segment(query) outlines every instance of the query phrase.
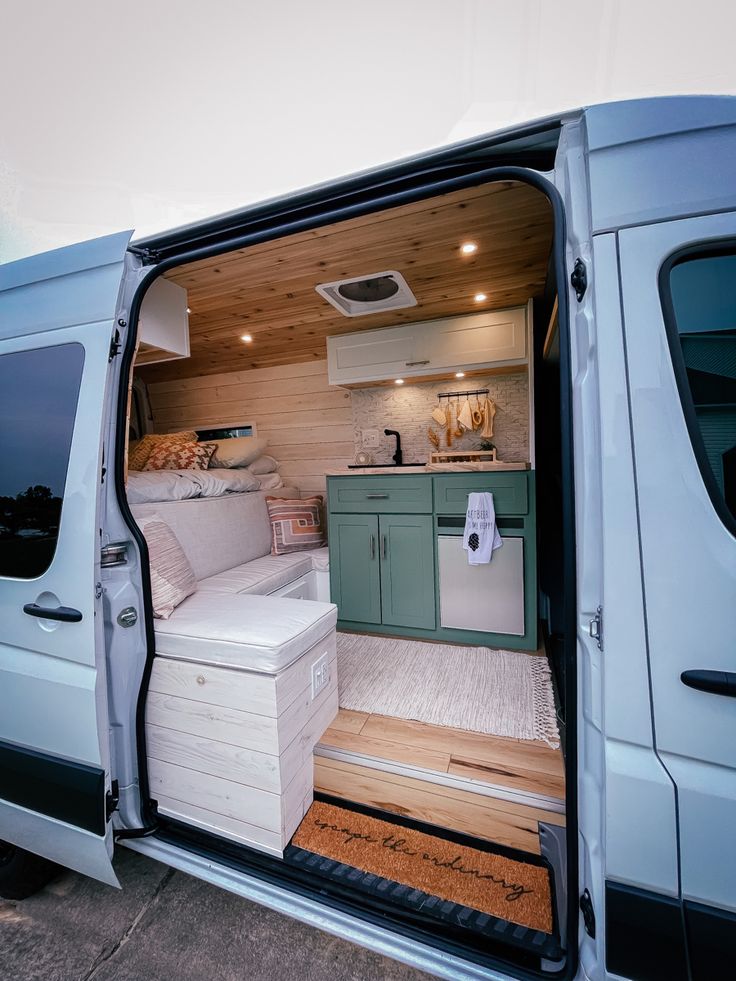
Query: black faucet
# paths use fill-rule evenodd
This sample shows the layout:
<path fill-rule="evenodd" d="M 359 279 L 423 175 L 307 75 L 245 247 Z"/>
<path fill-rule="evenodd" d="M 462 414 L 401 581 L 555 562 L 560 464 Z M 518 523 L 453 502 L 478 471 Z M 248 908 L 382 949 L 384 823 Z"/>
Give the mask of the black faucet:
<path fill-rule="evenodd" d="M 396 437 L 396 450 L 392 458 L 396 466 L 402 466 L 403 456 L 401 446 L 401 440 L 400 433 L 397 431 L 389 429 L 385 429 L 384 434 L 388 436 L 392 435 Z"/>

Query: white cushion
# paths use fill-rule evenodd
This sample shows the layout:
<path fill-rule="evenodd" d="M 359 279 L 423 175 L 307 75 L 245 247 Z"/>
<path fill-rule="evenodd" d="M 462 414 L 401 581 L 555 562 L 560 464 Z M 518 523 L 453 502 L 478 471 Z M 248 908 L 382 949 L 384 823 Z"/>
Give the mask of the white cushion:
<path fill-rule="evenodd" d="M 245 467 L 263 454 L 268 444 L 268 440 L 264 438 L 248 437 L 236 437 L 214 441 L 216 448 L 210 465 L 217 468 L 224 468 Z"/>
<path fill-rule="evenodd" d="M 312 571 L 313 565 L 310 557 L 304 553 L 291 553 L 277 556 L 268 555 L 202 580 L 198 589 L 226 593 L 244 593 L 265 595 Z"/>
<path fill-rule="evenodd" d="M 210 592 L 202 590 L 185 600 L 168 620 L 155 622 L 156 654 L 178 659 L 234 667 L 266 674 L 278 674 L 335 629 L 338 609 L 332 604 L 303 600 Z"/>
<path fill-rule="evenodd" d="M 132 508 L 135 519 L 156 513 L 172 528 L 191 564 L 198 581 L 270 553 L 270 526 L 264 493 L 252 492 L 247 494 L 169 502 L 159 502 L 154 505 L 140 505 Z"/>
<path fill-rule="evenodd" d="M 309 550 L 301 553 L 302 556 L 309 556 L 311 560 L 313 570 L 326 572 L 329 571 L 329 547 L 318 548 L 320 549 Z"/>

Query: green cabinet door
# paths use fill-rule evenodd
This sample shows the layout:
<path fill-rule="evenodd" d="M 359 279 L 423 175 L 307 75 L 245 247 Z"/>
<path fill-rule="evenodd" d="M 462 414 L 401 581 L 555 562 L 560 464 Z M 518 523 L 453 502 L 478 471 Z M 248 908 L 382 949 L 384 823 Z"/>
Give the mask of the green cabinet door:
<path fill-rule="evenodd" d="M 436 624 L 433 531 L 433 520 L 431 515 L 382 515 L 379 520 L 381 567 L 382 623 L 386 625 L 434 629 Z"/>
<path fill-rule="evenodd" d="M 338 514 L 329 516 L 329 537 L 331 596 L 338 609 L 338 615 L 341 620 L 381 624 L 381 599 L 378 516 L 365 514 Z"/>

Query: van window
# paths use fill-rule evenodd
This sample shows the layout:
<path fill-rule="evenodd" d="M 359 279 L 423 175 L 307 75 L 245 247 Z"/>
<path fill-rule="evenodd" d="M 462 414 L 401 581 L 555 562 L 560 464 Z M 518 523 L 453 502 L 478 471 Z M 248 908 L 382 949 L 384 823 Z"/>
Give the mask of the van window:
<path fill-rule="evenodd" d="M 679 257 L 669 270 L 669 287 L 674 324 L 670 326 L 670 335 L 684 408 L 695 450 L 715 504 L 728 523 L 736 516 L 736 247 L 709 253 L 700 252 Z"/>
<path fill-rule="evenodd" d="M 0 576 L 29 579 L 40 576 L 49 568 L 55 552 L 84 359 L 84 348 L 81 344 L 73 343 L 1 355 L 0 360 Z"/>

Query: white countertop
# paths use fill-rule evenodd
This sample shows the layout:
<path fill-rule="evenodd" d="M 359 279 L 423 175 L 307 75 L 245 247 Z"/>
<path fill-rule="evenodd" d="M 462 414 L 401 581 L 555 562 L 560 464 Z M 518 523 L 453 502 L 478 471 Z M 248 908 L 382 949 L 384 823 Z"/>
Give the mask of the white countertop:
<path fill-rule="evenodd" d="M 458 462 L 428 464 L 424 466 L 385 466 L 363 467 L 352 469 L 334 469 L 325 471 L 327 476 L 399 475 L 408 474 L 480 472 L 521 471 L 529 470 L 531 465 L 527 462 L 513 462 L 498 461 L 490 463 Z"/>

